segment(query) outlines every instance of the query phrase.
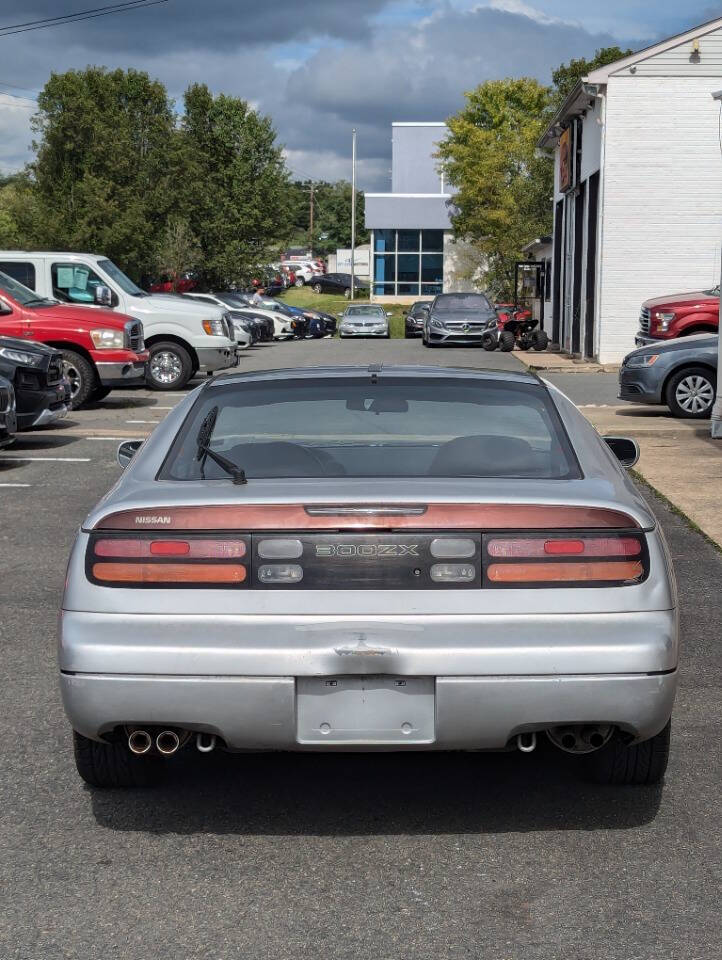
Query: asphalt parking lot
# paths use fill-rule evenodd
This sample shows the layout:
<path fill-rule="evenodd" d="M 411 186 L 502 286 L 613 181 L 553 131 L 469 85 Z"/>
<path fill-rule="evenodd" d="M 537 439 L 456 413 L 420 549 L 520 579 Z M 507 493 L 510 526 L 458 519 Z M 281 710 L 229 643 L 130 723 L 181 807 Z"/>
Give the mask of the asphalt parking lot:
<path fill-rule="evenodd" d="M 145 436 L 182 396 L 117 390 L 92 410 L 78 412 L 56 428 L 22 435 L 14 447 L 0 452 L 0 600 L 0 647 L 4 662 L 0 846 L 0 960 L 199 958 L 421 958 L 458 957 L 527 960 L 712 960 L 720 955 L 720 804 L 722 781 L 719 743 L 722 613 L 722 555 L 657 500 L 651 503 L 668 537 L 679 581 L 684 652 L 669 771 L 663 788 L 601 788 L 578 782 L 565 757 L 544 745 L 532 755 L 201 755 L 187 750 L 172 764 L 166 784 L 155 791 L 91 791 L 77 778 L 55 678 L 55 629 L 67 555 L 77 525 L 119 474 L 114 455 L 119 438 Z M 424 350 L 419 342 L 328 341 L 259 346 L 241 358 L 241 369 L 344 362 L 398 362 L 518 366 L 514 355 L 465 350 Z M 581 381 L 562 385 L 579 405 L 613 403 L 611 380 L 586 385 Z"/>

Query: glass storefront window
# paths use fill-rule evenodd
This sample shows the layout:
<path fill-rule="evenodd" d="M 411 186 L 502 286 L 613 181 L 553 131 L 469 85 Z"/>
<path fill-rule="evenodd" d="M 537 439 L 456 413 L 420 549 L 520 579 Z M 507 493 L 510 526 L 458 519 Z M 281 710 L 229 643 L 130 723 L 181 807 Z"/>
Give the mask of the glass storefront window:
<path fill-rule="evenodd" d="M 422 248 L 424 252 L 443 252 L 443 230 L 422 230 Z"/>
<path fill-rule="evenodd" d="M 431 296 L 443 292 L 444 259 L 443 250 L 444 230 L 381 229 L 374 232 L 373 294 L 380 296 L 415 296 L 424 295 Z"/>
<path fill-rule="evenodd" d="M 418 284 L 419 278 L 419 254 L 398 254 L 398 276 L 397 278 L 399 282 L 414 283 Z"/>
<path fill-rule="evenodd" d="M 374 231 L 374 250 L 377 252 L 395 252 L 396 235 L 396 231 L 392 229 L 381 229 Z"/>
<path fill-rule="evenodd" d="M 374 280 L 383 283 L 393 282 L 396 278 L 396 260 L 395 255 L 382 255 L 376 254 L 374 258 Z"/>
<path fill-rule="evenodd" d="M 398 248 L 399 252 L 406 251 L 413 251 L 418 252 L 420 249 L 420 230 L 398 230 Z"/>
<path fill-rule="evenodd" d="M 421 278 L 422 282 L 435 283 L 443 283 L 443 254 L 429 254 L 423 253 L 421 260 Z"/>

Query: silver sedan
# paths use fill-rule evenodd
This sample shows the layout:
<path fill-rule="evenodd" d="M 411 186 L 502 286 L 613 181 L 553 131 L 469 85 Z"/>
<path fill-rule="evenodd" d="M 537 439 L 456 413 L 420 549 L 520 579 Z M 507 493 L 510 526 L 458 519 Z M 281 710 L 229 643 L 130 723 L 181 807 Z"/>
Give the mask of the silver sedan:
<path fill-rule="evenodd" d="M 372 304 L 354 304 L 347 307 L 340 317 L 339 334 L 340 338 L 353 337 L 378 337 L 389 338 L 390 334 L 389 325 L 389 314 L 380 306 Z"/>
<path fill-rule="evenodd" d="M 542 737 L 570 756 L 595 781 L 638 784 L 660 781 L 666 768 L 678 663 L 677 602 L 669 554 L 655 517 L 624 471 L 638 455 L 634 441 L 600 437 L 564 394 L 530 374 L 373 365 L 232 374 L 213 378 L 183 399 L 142 446 L 126 441 L 118 451 L 126 473 L 81 525 L 70 558 L 60 621 L 59 678 L 81 778 L 97 787 L 144 784 L 182 749 L 242 751 L 534 750 Z"/>

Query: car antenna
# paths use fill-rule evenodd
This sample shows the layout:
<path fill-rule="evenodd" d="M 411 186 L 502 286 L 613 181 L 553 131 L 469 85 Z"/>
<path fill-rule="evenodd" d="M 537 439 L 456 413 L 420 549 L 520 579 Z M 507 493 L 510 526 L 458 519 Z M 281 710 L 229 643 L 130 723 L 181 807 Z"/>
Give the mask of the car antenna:
<path fill-rule="evenodd" d="M 218 406 L 214 406 L 209 413 L 203 420 L 196 439 L 197 449 L 196 459 L 200 462 L 203 479 L 205 479 L 204 469 L 206 460 L 209 456 L 213 460 L 232 477 L 234 484 L 246 484 L 247 480 L 245 472 L 242 468 L 210 447 L 210 441 L 216 422 L 219 410 Z"/>

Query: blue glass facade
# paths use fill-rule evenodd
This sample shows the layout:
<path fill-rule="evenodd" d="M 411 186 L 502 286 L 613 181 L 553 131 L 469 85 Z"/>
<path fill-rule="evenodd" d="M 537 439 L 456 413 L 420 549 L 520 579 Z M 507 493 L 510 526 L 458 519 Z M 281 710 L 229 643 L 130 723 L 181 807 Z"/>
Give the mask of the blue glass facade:
<path fill-rule="evenodd" d="M 426 295 L 431 296 L 442 292 L 444 263 L 443 246 L 444 231 L 429 229 L 374 229 L 373 292 L 374 296 L 393 295 L 415 296 Z"/>

